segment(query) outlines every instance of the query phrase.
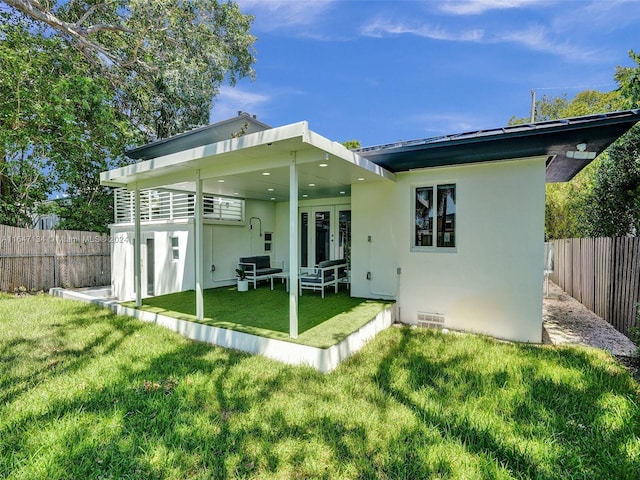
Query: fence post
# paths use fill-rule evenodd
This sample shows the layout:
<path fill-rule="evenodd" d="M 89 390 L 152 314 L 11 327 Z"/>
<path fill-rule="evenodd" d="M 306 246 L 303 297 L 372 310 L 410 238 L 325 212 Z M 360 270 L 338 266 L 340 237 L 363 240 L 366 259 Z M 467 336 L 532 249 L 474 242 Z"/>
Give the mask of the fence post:
<path fill-rule="evenodd" d="M 58 287 L 57 281 L 58 277 L 57 272 L 57 230 L 54 229 L 54 239 L 53 266 L 53 287 L 56 288 Z"/>

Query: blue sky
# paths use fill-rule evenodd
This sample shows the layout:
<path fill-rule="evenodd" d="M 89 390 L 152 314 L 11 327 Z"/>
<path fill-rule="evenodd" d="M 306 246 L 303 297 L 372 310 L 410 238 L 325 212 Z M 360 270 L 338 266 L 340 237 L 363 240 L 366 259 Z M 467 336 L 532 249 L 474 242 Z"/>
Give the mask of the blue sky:
<path fill-rule="evenodd" d="M 640 51 L 640 0 L 561 0 L 347 1 L 239 0 L 241 11 L 255 16 L 252 32 L 257 36 L 256 48 L 255 81 L 243 80 L 234 87 L 223 86 L 212 112 L 212 122 L 227 118 L 242 110 L 257 115 L 259 119 L 275 127 L 306 119 L 313 130 L 335 141 L 359 139 L 363 146 L 504 126 L 512 115 L 529 116 L 532 88 L 538 96 L 566 94 L 570 97 L 585 89 L 608 91 L 616 87 L 613 77 L 617 65 L 632 66 L 628 50 Z"/>

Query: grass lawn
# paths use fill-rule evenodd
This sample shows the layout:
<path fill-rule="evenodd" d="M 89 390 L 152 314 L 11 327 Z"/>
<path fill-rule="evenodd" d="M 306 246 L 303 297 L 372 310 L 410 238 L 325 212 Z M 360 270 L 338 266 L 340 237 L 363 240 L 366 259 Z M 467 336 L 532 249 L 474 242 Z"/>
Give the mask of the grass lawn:
<path fill-rule="evenodd" d="M 344 289 L 335 294 L 333 290 L 326 292 L 324 300 L 319 292 L 304 291 L 303 296 L 299 297 L 299 335 L 297 339 L 289 338 L 289 296 L 281 282 L 275 282 L 273 292 L 268 284 L 259 285 L 257 289 L 252 288 L 247 292 L 238 292 L 235 286 L 203 290 L 205 318 L 200 323 L 321 348 L 327 348 L 337 343 L 372 319 L 393 302 L 354 298 Z M 144 299 L 141 309 L 195 322 L 195 291 L 188 291 L 148 298 Z M 125 302 L 126 306 L 135 307 L 135 302 Z"/>
<path fill-rule="evenodd" d="M 0 479 L 48 479 L 149 478 L 153 479 L 258 478 L 423 479 L 552 478 L 627 479 L 640 478 L 640 387 L 611 356 L 595 349 L 542 347 L 504 343 L 481 337 L 390 327 L 331 374 L 324 375 L 306 367 L 290 367 L 275 361 L 189 341 L 165 329 L 115 315 L 91 305 L 41 295 L 18 298 L 0 295 Z"/>

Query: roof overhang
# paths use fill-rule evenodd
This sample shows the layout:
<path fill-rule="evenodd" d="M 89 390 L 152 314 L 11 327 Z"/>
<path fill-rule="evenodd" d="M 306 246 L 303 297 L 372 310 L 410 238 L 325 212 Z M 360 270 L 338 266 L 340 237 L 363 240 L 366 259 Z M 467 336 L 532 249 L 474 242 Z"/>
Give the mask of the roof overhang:
<path fill-rule="evenodd" d="M 567 181 L 572 178 L 615 140 L 625 133 L 640 120 L 640 110 L 626 111 L 513 126 L 397 143 L 365 148 L 356 151 L 361 155 L 392 172 L 406 171 L 416 169 L 543 156 L 547 156 L 547 182 Z"/>
<path fill-rule="evenodd" d="M 294 160 L 298 168 L 299 198 L 319 198 L 349 196 L 353 183 L 387 180 L 394 181 L 396 176 L 384 168 L 310 130 L 306 121 L 265 130 L 180 151 L 101 173 L 101 184 L 108 186 L 145 189 L 149 188 L 178 190 L 194 192 L 197 173 L 203 182 L 203 191 L 207 193 L 264 200 L 287 201 L 289 197 L 290 165 Z"/>
<path fill-rule="evenodd" d="M 243 134 L 253 133 L 271 128 L 270 126 L 260 121 L 254 116 L 244 112 L 239 112 L 238 116 L 234 117 L 212 124 L 200 127 L 168 138 L 158 140 L 142 146 L 125 151 L 128 157 L 135 160 L 144 160 L 167 155 L 200 146 L 239 136 Z"/>

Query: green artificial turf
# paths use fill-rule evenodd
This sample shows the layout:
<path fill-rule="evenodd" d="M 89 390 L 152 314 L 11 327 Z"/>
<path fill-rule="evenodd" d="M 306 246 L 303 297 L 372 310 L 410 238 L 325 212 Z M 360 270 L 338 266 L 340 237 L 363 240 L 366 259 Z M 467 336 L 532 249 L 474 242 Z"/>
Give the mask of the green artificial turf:
<path fill-rule="evenodd" d="M 298 311 L 299 313 L 298 338 L 292 340 L 289 336 L 289 296 L 282 284 L 276 283 L 274 290 L 264 284 L 255 289 L 251 288 L 248 292 L 238 292 L 235 286 L 204 290 L 204 318 L 199 323 L 250 333 L 266 337 L 289 341 L 321 348 L 327 348 L 334 345 L 371 320 L 385 308 L 389 306 L 390 302 L 357 298 L 352 298 L 347 290 L 340 290 L 337 295 L 333 290 L 326 292 L 324 300 L 319 292 L 305 291 L 299 299 Z M 158 313 L 186 320 L 197 321 L 195 315 L 195 291 L 188 291 L 143 299 L 142 310 Z M 128 302 L 123 305 L 134 307 L 134 302 Z"/>
<path fill-rule="evenodd" d="M 588 348 L 520 345 L 472 335 L 455 335 L 419 329 L 388 328 L 332 373 L 323 375 L 307 367 L 291 367 L 272 360 L 190 341 L 164 328 L 117 315 L 91 305 L 42 295 L 19 298 L 0 295 L 0 478 L 7 479 L 335 479 L 636 479 L 640 470 L 640 387 L 608 353 Z"/>

